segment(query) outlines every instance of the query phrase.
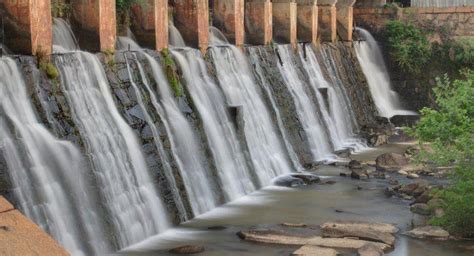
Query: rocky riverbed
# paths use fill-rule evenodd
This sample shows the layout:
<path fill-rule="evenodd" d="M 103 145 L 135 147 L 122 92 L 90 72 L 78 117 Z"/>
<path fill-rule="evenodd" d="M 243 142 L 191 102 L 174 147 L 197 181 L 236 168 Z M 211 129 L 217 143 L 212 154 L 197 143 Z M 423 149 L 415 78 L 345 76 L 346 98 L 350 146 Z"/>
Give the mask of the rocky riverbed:
<path fill-rule="evenodd" d="M 324 255 L 383 255 L 428 255 L 433 256 L 474 255 L 474 242 L 453 240 L 443 231 L 437 228 L 425 227 L 428 216 L 440 213 L 433 201 L 427 194 L 434 187 L 445 185 L 446 181 L 441 174 L 444 170 L 426 172 L 426 168 L 416 168 L 408 163 L 405 152 L 413 150 L 412 144 L 389 144 L 350 157 L 355 160 L 349 165 L 345 163 L 338 163 L 331 166 L 321 166 L 305 176 L 295 175 L 275 180 L 279 186 L 271 186 L 200 216 L 169 231 L 124 250 L 123 255 L 174 255 L 181 252 L 195 252 L 201 255 L 314 255 L 318 251 Z M 382 232 L 371 227 L 375 223 L 394 229 Z M 366 223 L 361 226 L 354 227 L 354 223 Z M 389 153 L 377 160 L 377 156 Z M 418 175 L 409 177 L 409 173 Z"/>

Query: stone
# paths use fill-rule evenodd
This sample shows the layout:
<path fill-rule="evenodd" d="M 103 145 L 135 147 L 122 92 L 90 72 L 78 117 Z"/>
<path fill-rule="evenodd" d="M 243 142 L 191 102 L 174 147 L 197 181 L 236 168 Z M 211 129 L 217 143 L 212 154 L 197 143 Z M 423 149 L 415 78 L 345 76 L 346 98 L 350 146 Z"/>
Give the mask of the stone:
<path fill-rule="evenodd" d="M 403 185 L 399 190 L 399 192 L 404 194 L 411 195 L 412 195 L 414 191 L 418 188 L 419 184 L 417 183 L 411 183 L 409 184 Z"/>
<path fill-rule="evenodd" d="M 211 226 L 207 228 L 208 230 L 217 231 L 224 230 L 228 228 L 224 226 Z"/>
<path fill-rule="evenodd" d="M 427 216 L 431 214 L 431 211 L 428 205 L 426 204 L 421 203 L 417 203 L 410 206 L 410 211 L 414 213 L 422 215 L 426 215 Z"/>
<path fill-rule="evenodd" d="M 445 240 L 449 238 L 449 233 L 445 230 L 440 227 L 436 226 L 426 226 L 422 227 L 419 227 L 405 233 L 405 235 L 407 235 L 415 238 L 426 239 L 432 239 Z"/>
<path fill-rule="evenodd" d="M 369 179 L 369 175 L 368 175 L 366 170 L 360 169 L 353 169 L 351 173 L 351 178 L 356 179 Z"/>
<path fill-rule="evenodd" d="M 356 237 L 367 240 L 381 242 L 392 246 L 395 241 L 395 237 L 391 234 L 399 230 L 394 226 L 389 224 L 379 223 L 355 223 L 347 222 L 349 223 L 339 222 L 337 223 L 333 222 L 328 223 L 321 224 L 322 233 L 323 237 L 344 238 L 342 237 Z"/>
<path fill-rule="evenodd" d="M 181 246 L 174 248 L 171 249 L 167 252 L 174 254 L 196 254 L 201 253 L 205 251 L 205 249 L 203 246 L 195 245 L 183 245 L 185 246 Z"/>
<path fill-rule="evenodd" d="M 281 226 L 288 227 L 300 228 L 304 228 L 308 226 L 307 225 L 303 223 L 292 223 L 284 222 L 286 223 L 282 223 Z"/>
<path fill-rule="evenodd" d="M 279 177 L 274 180 L 274 184 L 277 186 L 288 187 L 299 187 L 304 186 L 306 185 L 302 179 L 291 176 L 282 176 L 280 177 Z"/>
<path fill-rule="evenodd" d="M 319 183 L 321 181 L 319 177 L 315 175 L 309 174 L 292 174 L 291 176 L 295 178 L 299 178 L 299 179 L 303 180 L 304 183 L 308 185 L 313 184 Z"/>
<path fill-rule="evenodd" d="M 385 179 L 386 177 L 385 173 L 380 171 L 376 171 L 372 173 L 373 177 L 379 179 Z"/>
<path fill-rule="evenodd" d="M 384 254 L 383 250 L 375 246 L 368 244 L 360 248 L 357 250 L 359 256 L 383 256 Z"/>
<path fill-rule="evenodd" d="M 348 168 L 353 169 L 360 169 L 362 168 L 362 164 L 359 161 L 355 160 L 351 160 L 348 164 Z"/>
<path fill-rule="evenodd" d="M 446 202 L 442 199 L 438 198 L 434 198 L 427 202 L 427 204 L 431 209 L 436 208 L 441 208 L 446 205 Z"/>
<path fill-rule="evenodd" d="M 336 183 L 336 181 L 332 180 L 327 180 L 323 181 L 319 184 L 324 185 L 332 185 Z"/>
<path fill-rule="evenodd" d="M 407 172 L 403 170 L 399 170 L 398 173 L 399 174 L 405 176 L 409 175 L 408 174 Z"/>
<path fill-rule="evenodd" d="M 291 245 L 293 246 L 297 245 L 301 246 L 306 245 L 310 245 L 334 248 L 345 249 L 351 249 L 356 250 L 362 247 L 367 244 L 372 244 L 377 247 L 385 251 L 391 247 L 386 244 L 377 242 L 373 242 L 361 240 L 341 238 L 324 238 L 320 236 L 303 236 L 289 235 L 284 233 L 280 231 L 266 230 L 252 230 L 248 231 L 241 231 L 236 234 L 242 239 L 248 241 L 271 244 L 287 245 Z"/>
<path fill-rule="evenodd" d="M 425 191 L 420 195 L 418 196 L 414 202 L 415 203 L 424 203 L 424 204 L 428 203 L 428 202 L 432 197 L 431 198 L 430 193 L 429 191 Z"/>
<path fill-rule="evenodd" d="M 407 178 L 411 179 L 415 179 L 419 178 L 419 175 L 418 175 L 414 173 L 411 173 L 407 175 Z"/>
<path fill-rule="evenodd" d="M 317 246 L 310 245 L 306 245 L 301 247 L 297 250 L 292 253 L 291 256 L 337 256 L 338 254 L 339 253 L 335 250 L 330 248 L 325 248 Z"/>
<path fill-rule="evenodd" d="M 401 169 L 402 166 L 408 165 L 409 161 L 408 160 L 404 155 L 395 153 L 386 153 L 381 155 L 376 158 L 376 168 L 382 170 L 397 170 Z"/>
<path fill-rule="evenodd" d="M 438 218 L 442 217 L 446 214 L 445 213 L 443 208 L 437 208 L 432 212 L 434 212 L 434 216 Z"/>

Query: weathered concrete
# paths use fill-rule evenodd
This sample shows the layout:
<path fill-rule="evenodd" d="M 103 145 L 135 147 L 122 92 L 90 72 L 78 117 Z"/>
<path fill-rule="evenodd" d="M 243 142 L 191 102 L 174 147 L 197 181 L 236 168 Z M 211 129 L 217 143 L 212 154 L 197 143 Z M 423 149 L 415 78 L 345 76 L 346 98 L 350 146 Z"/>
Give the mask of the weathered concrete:
<path fill-rule="evenodd" d="M 19 211 L 15 210 L 11 204 L 2 197 L 0 197 L 0 255 L 69 255 L 62 247 L 39 227 L 20 213 Z"/>
<path fill-rule="evenodd" d="M 357 0 L 355 4 L 356 7 L 383 7 L 386 3 L 388 1 L 384 0 Z"/>
<path fill-rule="evenodd" d="M 246 2 L 245 9 L 246 7 L 245 20 L 245 27 L 247 43 L 251 44 L 260 45 L 265 45 L 271 43 L 273 31 L 272 26 L 272 2 L 269 0 L 251 0 Z"/>
<path fill-rule="evenodd" d="M 34 0 L 0 0 L 0 16 L 2 16 L 4 20 L 5 32 L 5 45 L 15 53 L 30 55 L 41 52 L 41 54 L 50 54 L 52 50 L 52 27 L 51 6 L 50 1 Z"/>
<path fill-rule="evenodd" d="M 322 42 L 335 42 L 337 37 L 337 25 L 336 14 L 337 12 L 335 4 L 336 4 L 337 0 L 319 0 L 317 4 L 318 6 L 318 16 L 319 36 Z"/>
<path fill-rule="evenodd" d="M 318 24 L 318 13 L 317 0 L 297 0 L 297 40 L 301 42 L 308 42 L 315 43 L 317 42 Z"/>
<path fill-rule="evenodd" d="M 81 0 L 71 0 L 72 8 L 72 15 L 71 19 L 72 27 L 81 48 L 82 49 L 90 51 L 109 51 L 115 49 L 116 33 L 116 19 L 115 0 L 89 0 L 85 1 Z"/>
<path fill-rule="evenodd" d="M 175 10 L 174 17 L 174 24 L 181 33 L 183 37 L 187 44 L 194 47 L 201 49 L 201 51 L 205 52 L 208 46 L 209 34 L 209 7 L 208 0 L 176 0 L 174 10 Z"/>
<path fill-rule="evenodd" d="M 276 42 L 281 43 L 291 44 L 296 48 L 297 38 L 297 5 L 295 0 L 273 0 L 272 5 L 273 33 L 273 37 Z"/>
<path fill-rule="evenodd" d="M 356 1 L 357 0 L 338 0 L 336 4 L 337 12 L 337 33 L 343 41 L 352 41 L 353 23 L 353 6 Z"/>
<path fill-rule="evenodd" d="M 131 18 L 131 25 L 130 27 L 140 45 L 152 49 L 161 50 L 168 47 L 168 2 L 165 0 L 147 0 L 145 3 L 137 4 L 132 7 Z"/>
<path fill-rule="evenodd" d="M 245 30 L 244 27 L 244 0 L 215 0 L 213 10 L 213 25 L 221 30 L 229 41 L 229 42 L 241 47 L 244 43 Z"/>

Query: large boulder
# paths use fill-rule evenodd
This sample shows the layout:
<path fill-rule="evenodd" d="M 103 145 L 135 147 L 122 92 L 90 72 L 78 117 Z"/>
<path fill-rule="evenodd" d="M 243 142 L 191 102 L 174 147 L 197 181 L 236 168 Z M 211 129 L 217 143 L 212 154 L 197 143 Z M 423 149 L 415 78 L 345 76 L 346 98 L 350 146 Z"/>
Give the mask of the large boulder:
<path fill-rule="evenodd" d="M 310 245 L 306 245 L 301 247 L 297 250 L 292 253 L 291 256 L 337 256 L 338 252 L 337 251 L 333 249 Z"/>
<path fill-rule="evenodd" d="M 417 238 L 424 239 L 430 239 L 447 240 L 449 237 L 449 233 L 445 230 L 440 227 L 436 226 L 425 226 L 423 227 L 419 227 L 405 233 L 406 235 Z"/>
<path fill-rule="evenodd" d="M 421 215 L 429 216 L 431 214 L 431 210 L 429 206 L 427 204 L 421 203 L 417 203 L 410 206 L 411 213 L 412 212 Z"/>
<path fill-rule="evenodd" d="M 404 166 L 409 164 L 409 162 L 408 158 L 401 154 L 395 153 L 386 153 L 381 155 L 376 158 L 376 166 L 377 170 L 383 170 L 394 171 L 399 170 Z"/>
<path fill-rule="evenodd" d="M 203 252 L 205 250 L 203 246 L 195 245 L 183 245 L 185 246 L 181 246 L 174 248 L 170 249 L 168 252 L 172 254 L 182 254 L 180 255 L 187 254 L 197 254 Z"/>
<path fill-rule="evenodd" d="M 394 226 L 390 224 L 379 223 L 345 222 L 329 222 L 322 225 L 321 224 L 322 234 L 325 237 L 341 238 L 348 237 L 359 237 L 357 238 L 373 241 L 382 242 L 391 246 L 394 246 L 395 238 L 392 234 L 399 230 Z"/>
<path fill-rule="evenodd" d="M 361 256 L 383 256 L 384 254 L 384 252 L 377 247 L 373 246 L 369 244 L 368 244 L 358 249 L 358 255 Z"/>

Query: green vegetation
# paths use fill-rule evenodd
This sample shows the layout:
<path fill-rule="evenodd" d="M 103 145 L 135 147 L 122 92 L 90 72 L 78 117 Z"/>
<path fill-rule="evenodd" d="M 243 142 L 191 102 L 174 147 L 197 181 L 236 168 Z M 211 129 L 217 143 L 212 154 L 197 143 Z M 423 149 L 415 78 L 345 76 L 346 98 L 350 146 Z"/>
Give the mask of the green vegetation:
<path fill-rule="evenodd" d="M 460 80 L 450 81 L 446 76 L 442 79 L 438 79 L 438 84 L 434 91 L 436 97 L 437 109 L 424 108 L 421 112 L 422 117 L 420 121 L 414 128 L 408 129 L 409 133 L 417 138 L 423 149 L 418 157 L 422 161 L 439 165 L 454 165 L 455 169 L 450 177 L 452 184 L 447 188 L 435 193 L 446 201 L 444 208 L 445 214 L 441 217 L 432 219 L 433 224 L 442 226 L 453 234 L 465 237 L 474 237 L 474 137 L 474 70 L 462 71 L 464 78 Z"/>
<path fill-rule="evenodd" d="M 51 3 L 51 7 L 52 15 L 53 17 L 62 18 L 67 18 L 71 13 L 71 5 L 66 3 L 59 0 L 53 0 Z"/>
<path fill-rule="evenodd" d="M 386 23 L 385 32 L 389 45 L 391 54 L 403 70 L 413 73 L 419 73 L 424 65 L 426 65 L 430 59 L 431 55 L 431 48 L 425 32 L 415 26 L 409 22 L 397 21 L 389 21 Z"/>
<path fill-rule="evenodd" d="M 37 61 L 37 67 L 46 74 L 48 78 L 53 80 L 59 77 L 59 72 L 57 68 L 50 62 L 50 58 L 47 53 L 48 52 L 44 51 L 40 46 L 36 51 L 35 54 Z"/>
<path fill-rule="evenodd" d="M 174 61 L 169 54 L 169 53 L 168 49 L 163 49 L 161 52 L 162 55 L 164 60 L 165 70 L 166 75 L 171 88 L 173 90 L 175 97 L 181 97 L 183 94 L 183 89 L 181 85 L 179 77 L 176 71 L 176 66 L 174 62 Z"/>

